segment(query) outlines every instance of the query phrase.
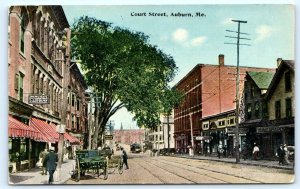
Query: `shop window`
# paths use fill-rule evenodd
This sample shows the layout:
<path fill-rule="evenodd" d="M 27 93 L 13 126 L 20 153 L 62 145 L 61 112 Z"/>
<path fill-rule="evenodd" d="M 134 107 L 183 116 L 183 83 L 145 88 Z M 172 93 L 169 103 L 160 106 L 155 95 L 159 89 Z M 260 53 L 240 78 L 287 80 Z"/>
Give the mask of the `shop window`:
<path fill-rule="evenodd" d="M 281 100 L 275 102 L 275 117 L 276 119 L 280 119 L 281 117 L 281 105 L 280 101 Z"/>
<path fill-rule="evenodd" d="M 291 98 L 287 98 L 286 101 L 286 116 L 287 118 L 291 118 L 292 116 L 292 103 Z"/>
<path fill-rule="evenodd" d="M 286 92 L 290 92 L 291 90 L 291 76 L 290 72 L 286 72 L 285 75 L 285 90 Z"/>

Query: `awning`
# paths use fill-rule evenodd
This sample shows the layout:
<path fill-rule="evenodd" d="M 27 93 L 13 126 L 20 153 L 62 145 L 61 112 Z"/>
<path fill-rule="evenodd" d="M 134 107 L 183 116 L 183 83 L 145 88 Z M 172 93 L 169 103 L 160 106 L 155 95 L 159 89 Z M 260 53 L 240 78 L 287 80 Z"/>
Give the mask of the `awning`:
<path fill-rule="evenodd" d="M 31 125 L 43 135 L 43 141 L 45 142 L 49 142 L 53 143 L 58 142 L 59 136 L 60 135 L 56 132 L 55 127 L 54 127 L 50 125 L 44 121 L 40 120 L 36 118 L 32 118 L 30 121 L 30 125 Z"/>
<path fill-rule="evenodd" d="M 75 137 L 74 137 L 67 133 L 64 133 L 64 138 L 70 142 L 70 144 L 75 144 L 73 145 L 77 144 L 78 145 L 82 143 Z"/>
<path fill-rule="evenodd" d="M 54 124 L 49 124 L 44 121 L 40 120 L 36 118 L 33 118 L 29 121 L 32 123 L 33 127 L 37 130 L 42 133 L 44 141 L 47 142 L 55 143 L 59 141 L 59 134 L 56 130 L 56 125 Z M 70 143 L 71 144 L 80 144 L 80 141 L 76 138 L 72 136 L 67 133 L 64 133 L 64 140 L 68 140 Z"/>
<path fill-rule="evenodd" d="M 11 137 L 20 137 L 29 138 L 37 141 L 41 141 L 42 139 L 42 135 L 32 127 L 25 124 L 10 116 L 8 118 L 8 136 Z"/>

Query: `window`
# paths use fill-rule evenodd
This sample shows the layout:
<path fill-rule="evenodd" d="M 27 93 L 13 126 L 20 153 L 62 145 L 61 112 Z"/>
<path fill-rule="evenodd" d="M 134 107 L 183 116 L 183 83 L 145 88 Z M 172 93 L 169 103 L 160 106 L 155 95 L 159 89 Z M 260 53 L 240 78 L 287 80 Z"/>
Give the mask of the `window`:
<path fill-rule="evenodd" d="M 230 118 L 230 125 L 231 125 L 235 124 L 235 118 Z"/>
<path fill-rule="evenodd" d="M 255 89 L 253 85 L 252 85 L 250 89 L 251 97 L 254 97 L 255 93 Z"/>
<path fill-rule="evenodd" d="M 73 93 L 71 97 L 73 97 L 71 99 L 73 108 L 75 105 L 75 95 Z"/>
<path fill-rule="evenodd" d="M 80 128 L 80 121 L 79 117 L 76 117 L 76 128 L 79 132 Z"/>
<path fill-rule="evenodd" d="M 291 98 L 287 98 L 286 101 L 286 116 L 287 118 L 291 118 L 292 116 L 292 105 Z"/>
<path fill-rule="evenodd" d="M 21 101 L 23 101 L 23 81 L 24 75 L 21 73 L 19 73 L 15 75 L 15 89 L 17 93 L 17 99 Z"/>
<path fill-rule="evenodd" d="M 225 126 L 225 120 L 220 120 L 222 121 L 218 121 L 220 127 L 221 126 Z"/>
<path fill-rule="evenodd" d="M 275 117 L 276 119 L 280 119 L 281 117 L 281 105 L 280 101 L 281 100 L 275 102 Z"/>
<path fill-rule="evenodd" d="M 291 90 L 291 76 L 290 72 L 286 72 L 285 75 L 285 90 L 286 92 L 290 92 Z"/>
<path fill-rule="evenodd" d="M 261 117 L 259 116 L 260 114 L 260 109 L 259 102 L 256 102 L 255 105 L 255 117 L 257 118 Z"/>
<path fill-rule="evenodd" d="M 252 109 L 251 104 L 248 104 L 247 107 L 247 118 L 250 119 L 251 119 L 252 113 Z"/>
<path fill-rule="evenodd" d="M 25 14 L 23 10 L 22 10 L 21 14 L 21 18 L 20 33 L 20 50 L 23 54 L 25 50 L 25 35 L 26 21 Z"/>
<path fill-rule="evenodd" d="M 267 102 L 264 102 L 262 106 L 262 111 L 263 117 L 267 117 L 268 115 L 268 113 Z"/>
<path fill-rule="evenodd" d="M 74 128 L 75 124 L 75 116 L 76 115 L 72 114 L 72 119 L 71 128 Z"/>
<path fill-rule="evenodd" d="M 77 98 L 76 109 L 78 112 L 80 109 L 80 102 Z"/>

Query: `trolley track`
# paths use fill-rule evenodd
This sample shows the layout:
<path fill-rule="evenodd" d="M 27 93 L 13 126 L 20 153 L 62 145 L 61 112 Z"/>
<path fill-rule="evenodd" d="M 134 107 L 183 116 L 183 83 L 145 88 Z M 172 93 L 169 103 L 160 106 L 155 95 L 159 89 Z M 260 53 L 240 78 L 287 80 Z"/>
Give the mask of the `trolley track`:
<path fill-rule="evenodd" d="M 197 182 L 194 182 L 194 181 L 180 175 L 176 173 L 172 172 L 169 171 L 160 167 L 159 167 L 152 163 L 148 163 L 150 162 L 144 160 L 144 162 L 143 163 L 137 162 L 137 164 L 145 170 L 156 178 L 161 182 L 164 184 L 169 184 L 171 183 L 163 179 L 159 176 L 157 174 L 153 174 L 156 173 L 152 171 L 144 165 L 142 164 L 145 162 L 146 162 L 151 165 L 153 165 L 158 168 L 170 173 L 185 180 L 189 181 L 190 184 L 197 184 Z M 175 184 L 173 181 L 172 184 Z"/>
<path fill-rule="evenodd" d="M 202 174 L 198 172 L 184 167 L 181 165 L 187 166 L 189 167 L 198 169 L 211 172 L 212 173 L 220 174 L 232 177 L 233 178 L 246 180 L 238 183 L 248 183 L 244 181 L 250 181 L 252 183 L 265 183 L 259 180 L 253 179 L 252 179 L 241 176 L 235 175 L 236 174 L 231 174 L 224 172 L 210 169 L 198 166 L 194 167 L 193 165 L 186 163 L 185 163 L 182 161 L 177 161 L 174 159 L 170 160 L 172 159 L 164 160 L 166 159 L 161 159 L 160 162 L 164 162 L 164 163 L 169 165 L 178 167 L 178 168 L 187 170 L 191 171 L 196 172 L 199 174 Z M 217 178 L 215 179 L 222 180 L 224 182 L 230 183 L 226 180 L 224 180 L 222 179 Z M 209 176 L 209 177 L 214 178 L 216 177 Z M 178 164 L 180 165 L 175 165 Z M 187 162 L 186 160 L 185 162 Z"/>

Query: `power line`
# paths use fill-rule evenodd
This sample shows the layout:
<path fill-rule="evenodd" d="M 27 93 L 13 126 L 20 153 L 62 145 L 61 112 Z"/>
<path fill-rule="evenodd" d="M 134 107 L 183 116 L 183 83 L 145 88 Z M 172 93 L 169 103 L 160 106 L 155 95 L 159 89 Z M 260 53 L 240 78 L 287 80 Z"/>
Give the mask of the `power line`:
<path fill-rule="evenodd" d="M 239 99 L 240 101 L 239 92 L 239 85 L 240 81 L 239 76 L 240 78 L 239 63 L 239 46 L 242 45 L 246 45 L 250 46 L 250 44 L 240 44 L 240 41 L 241 39 L 246 40 L 251 40 L 248 38 L 240 37 L 241 33 L 243 35 L 251 35 L 247 33 L 240 32 L 240 24 L 243 23 L 247 23 L 247 21 L 237 20 L 232 20 L 233 22 L 237 22 L 238 24 L 238 31 L 225 30 L 228 32 L 238 33 L 237 34 L 237 36 L 224 36 L 228 38 L 233 38 L 237 39 L 237 42 L 235 43 L 224 43 L 227 44 L 232 44 L 237 45 L 237 65 L 236 70 L 237 68 L 236 81 L 236 121 L 235 133 L 236 143 L 235 147 L 236 157 L 236 163 L 238 163 L 240 162 L 239 143 Z"/>

